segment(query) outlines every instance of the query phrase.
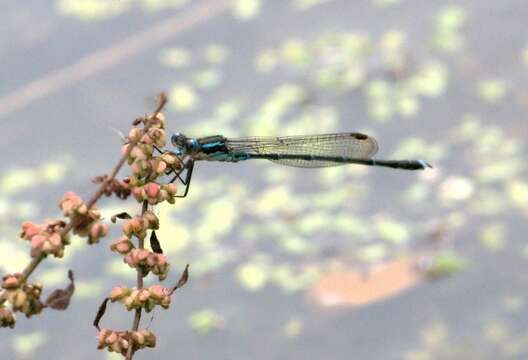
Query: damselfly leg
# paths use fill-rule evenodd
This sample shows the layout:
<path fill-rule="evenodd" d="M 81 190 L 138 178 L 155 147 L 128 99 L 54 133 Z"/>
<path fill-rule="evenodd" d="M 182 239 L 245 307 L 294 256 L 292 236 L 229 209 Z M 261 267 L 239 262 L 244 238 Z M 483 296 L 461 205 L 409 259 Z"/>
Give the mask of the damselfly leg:
<path fill-rule="evenodd" d="M 169 183 L 173 182 L 177 179 L 181 180 L 180 181 L 185 187 L 184 193 L 181 195 L 177 195 L 174 197 L 181 198 L 186 197 L 189 190 L 190 184 L 191 182 L 194 165 L 194 160 L 190 157 L 184 164 L 181 170 L 180 170 L 176 172 L 175 170 L 175 176 L 171 179 Z M 186 179 L 184 179 L 180 176 L 183 171 L 186 171 L 185 178 Z"/>
<path fill-rule="evenodd" d="M 185 187 L 184 193 L 181 195 L 177 195 L 174 197 L 181 198 L 186 197 L 189 190 L 190 182 L 191 182 L 192 174 L 194 166 L 194 160 L 188 157 L 186 161 L 181 157 L 175 154 L 174 154 L 178 159 L 182 167 L 178 170 L 171 166 L 169 168 L 165 173 L 167 175 L 174 174 L 174 177 L 168 183 L 173 183 L 177 178 Z M 153 147 L 161 154 L 164 152 L 156 146 Z M 186 170 L 185 179 L 180 175 Z"/>

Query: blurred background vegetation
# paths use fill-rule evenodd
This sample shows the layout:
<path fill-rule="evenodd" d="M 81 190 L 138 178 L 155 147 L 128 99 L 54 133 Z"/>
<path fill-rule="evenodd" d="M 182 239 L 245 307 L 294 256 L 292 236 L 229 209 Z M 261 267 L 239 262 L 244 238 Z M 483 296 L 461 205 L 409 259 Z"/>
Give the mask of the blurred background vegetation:
<path fill-rule="evenodd" d="M 528 91 L 528 39 L 525 31 L 528 8 L 523 0 L 459 0 L 201 0 L 30 0 L 2 3 L 0 110 L 3 126 L 0 143 L 4 156 L 0 178 L 0 272 L 18 271 L 28 262 L 28 245 L 18 238 L 20 222 L 57 216 L 60 194 L 70 189 L 86 196 L 94 190 L 90 178 L 108 171 L 119 157 L 120 139 L 115 130 L 126 132 L 132 119 L 152 111 L 155 93 L 165 89 L 171 97 L 167 115 L 169 131 L 195 136 L 222 134 L 227 136 L 307 134 L 340 131 L 360 131 L 376 137 L 380 145 L 379 158 L 424 158 L 435 168 L 419 173 L 348 166 L 317 170 L 291 169 L 260 161 L 237 164 L 198 164 L 189 197 L 157 209 L 162 225 L 158 235 L 176 276 L 190 262 L 191 281 L 174 299 L 170 310 L 144 319 L 158 335 L 158 348 L 137 355 L 137 359 L 179 357 L 190 359 L 391 359 L 414 360 L 445 359 L 520 359 L 528 354 L 525 274 L 528 251 L 525 240 L 528 197 L 526 154 Z M 101 246 L 87 248 L 83 241 L 74 241 L 63 260 L 48 260 L 35 275 L 48 289 L 65 284 L 68 267 L 76 272 L 77 290 L 68 312 L 48 312 L 32 321 L 19 320 L 15 332 L 4 331 L 0 348 L 3 358 L 104 359 L 119 358 L 96 350 L 95 332 L 91 322 L 99 304 L 113 286 L 134 284 L 135 273 L 107 249 L 108 242 L 119 235 L 117 227 Z M 128 329 L 132 317 L 118 306 L 112 306 L 101 326 Z M 138 212 L 138 204 L 105 199 L 99 205 L 107 219 L 118 211 Z"/>

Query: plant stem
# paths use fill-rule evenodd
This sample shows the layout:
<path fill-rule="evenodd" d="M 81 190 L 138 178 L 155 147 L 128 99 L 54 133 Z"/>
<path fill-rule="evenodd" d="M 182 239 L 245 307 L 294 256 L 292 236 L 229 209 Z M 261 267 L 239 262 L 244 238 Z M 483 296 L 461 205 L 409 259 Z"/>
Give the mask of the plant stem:
<path fill-rule="evenodd" d="M 142 312 L 142 308 L 140 308 L 135 310 L 135 314 L 132 327 L 130 333 L 138 330 L 141 318 Z M 137 272 L 137 289 L 139 290 L 143 288 L 143 282 L 144 274 L 141 268 L 138 267 L 136 270 Z M 131 337 L 129 339 L 129 346 L 126 357 L 126 360 L 131 360 L 133 355 L 133 343 Z M 148 202 L 144 201 L 142 206 L 142 210 L 141 215 L 143 216 L 148 209 Z M 144 246 L 144 238 L 138 238 L 138 248 L 143 250 Z"/>

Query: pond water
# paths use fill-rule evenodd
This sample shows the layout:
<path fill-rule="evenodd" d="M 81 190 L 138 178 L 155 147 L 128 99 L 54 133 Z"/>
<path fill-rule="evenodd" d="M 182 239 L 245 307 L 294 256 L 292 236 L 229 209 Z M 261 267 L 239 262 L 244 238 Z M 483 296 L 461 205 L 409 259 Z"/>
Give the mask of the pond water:
<path fill-rule="evenodd" d="M 424 158 L 434 169 L 418 172 L 348 166 L 313 170 L 284 167 L 263 160 L 236 164 L 198 163 L 188 198 L 155 209 L 162 223 L 158 236 L 173 269 L 167 283 L 175 282 L 187 262 L 190 266 L 191 281 L 174 295 L 171 308 L 144 316 L 142 325 L 157 333 L 158 346 L 138 353 L 136 358 L 295 359 L 520 359 L 528 354 L 526 294 L 528 179 L 526 168 L 528 40 L 525 30 L 528 8 L 523 1 L 358 0 L 236 0 L 59 0 L 14 2 L 2 5 L 0 111 L 4 135 L 0 139 L 4 157 L 0 173 L 1 274 L 21 270 L 28 261 L 27 244 L 18 238 L 21 221 L 58 217 L 58 202 L 65 191 L 75 191 L 86 199 L 96 189 L 90 178 L 110 171 L 120 156 L 120 132 L 126 133 L 134 119 L 152 111 L 156 92 L 166 91 L 170 100 L 165 112 L 168 131 L 200 136 L 287 135 L 355 131 L 375 136 L 379 144 L 378 158 Z M 99 305 L 115 285 L 134 285 L 135 275 L 107 245 L 121 234 L 117 225 L 98 247 L 75 238 L 64 260 L 47 259 L 31 278 L 44 283 L 45 293 L 65 285 L 67 268 L 76 273 L 77 291 L 67 312 L 47 311 L 29 320 L 18 315 L 15 331 L 3 330 L 0 351 L 5 359 L 110 359 L 119 357 L 96 350 L 96 332 L 91 323 Z M 111 304 L 101 326 L 127 330 L 133 319 L 119 304 Z M 98 205 L 107 219 L 119 211 L 140 212 L 140 206 L 131 199 L 125 202 L 104 198 Z M 425 263 L 435 279 L 415 272 L 415 265 Z"/>

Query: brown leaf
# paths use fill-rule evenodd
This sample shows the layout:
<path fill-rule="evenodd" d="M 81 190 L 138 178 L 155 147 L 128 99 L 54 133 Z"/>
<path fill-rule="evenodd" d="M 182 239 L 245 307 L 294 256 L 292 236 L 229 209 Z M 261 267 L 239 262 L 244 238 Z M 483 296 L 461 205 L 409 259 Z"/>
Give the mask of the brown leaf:
<path fill-rule="evenodd" d="M 121 212 L 123 213 L 117 213 L 119 214 L 112 215 L 111 220 L 114 223 L 116 223 L 117 219 L 130 219 L 132 218 L 131 215 L 126 212 Z"/>
<path fill-rule="evenodd" d="M 150 241 L 150 246 L 153 251 L 158 254 L 163 254 L 163 251 L 160 244 L 158 239 L 154 230 L 151 232 Z"/>
<path fill-rule="evenodd" d="M 180 288 L 186 284 L 189 278 L 189 274 L 188 270 L 189 268 L 189 264 L 187 264 L 184 271 L 183 272 L 179 279 L 177 284 L 171 289 L 170 294 L 171 294 L 176 290 L 179 288 Z"/>
<path fill-rule="evenodd" d="M 110 299 L 110 298 L 106 297 L 100 306 L 97 313 L 95 318 L 93 324 L 98 330 L 100 330 L 99 323 L 102 317 L 104 316 L 106 309 L 107 304 Z"/>
<path fill-rule="evenodd" d="M 69 305 L 70 301 L 75 289 L 73 274 L 74 273 L 69 269 L 68 276 L 70 280 L 70 284 L 64 289 L 57 289 L 52 292 L 48 297 L 45 302 L 45 306 L 57 310 L 65 310 Z"/>

